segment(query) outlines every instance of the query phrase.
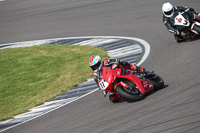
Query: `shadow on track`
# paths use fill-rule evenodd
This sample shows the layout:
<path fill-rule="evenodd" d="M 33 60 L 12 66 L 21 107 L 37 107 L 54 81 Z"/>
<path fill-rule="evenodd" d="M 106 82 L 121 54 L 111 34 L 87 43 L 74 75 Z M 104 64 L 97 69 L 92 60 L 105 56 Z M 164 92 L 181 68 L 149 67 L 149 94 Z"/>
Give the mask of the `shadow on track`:
<path fill-rule="evenodd" d="M 117 101 L 116 102 L 112 102 L 113 104 L 126 102 L 131 103 L 139 102 L 142 100 L 136 101 L 134 101 L 128 100 L 122 97 L 123 98 L 121 98 Z M 170 85 L 163 85 L 165 86 L 161 89 L 152 91 L 151 93 L 145 95 L 144 99 L 141 99 L 143 100 L 147 97 L 155 93 L 168 87 Z"/>

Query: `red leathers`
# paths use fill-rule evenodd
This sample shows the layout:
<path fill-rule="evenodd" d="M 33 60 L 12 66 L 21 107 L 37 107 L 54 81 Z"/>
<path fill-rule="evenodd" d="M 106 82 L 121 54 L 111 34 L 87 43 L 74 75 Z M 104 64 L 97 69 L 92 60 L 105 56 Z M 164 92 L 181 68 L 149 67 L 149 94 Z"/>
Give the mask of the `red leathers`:
<path fill-rule="evenodd" d="M 120 62 L 119 59 L 115 59 L 109 58 L 109 59 L 102 61 L 102 67 L 111 68 L 109 69 L 122 68 L 128 69 L 130 70 L 139 72 L 143 72 L 143 67 L 141 70 L 141 67 L 134 65 L 130 64 L 127 62 Z M 122 97 L 118 94 L 110 93 L 109 96 L 110 101 L 113 102 L 114 102 L 121 98 Z M 94 71 L 94 74 L 93 72 L 94 79 L 98 85 L 99 74 L 98 76 L 98 71 Z M 105 92 L 106 91 L 102 91 L 103 94 L 106 95 Z"/>

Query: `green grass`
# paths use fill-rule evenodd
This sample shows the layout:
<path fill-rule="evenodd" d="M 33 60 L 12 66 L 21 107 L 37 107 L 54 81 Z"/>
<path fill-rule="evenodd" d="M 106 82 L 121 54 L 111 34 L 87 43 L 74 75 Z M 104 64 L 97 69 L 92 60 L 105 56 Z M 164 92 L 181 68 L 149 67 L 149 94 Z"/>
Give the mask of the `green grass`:
<path fill-rule="evenodd" d="M 92 76 L 92 71 L 89 66 L 88 62 L 90 57 L 97 54 L 101 56 L 103 59 L 108 58 L 107 54 L 103 49 L 90 46 L 82 46 L 60 45 L 46 45 L 42 46 L 36 46 L 21 48 L 8 49 L 0 50 L 0 121 L 12 118 L 13 116 L 27 111 L 31 108 L 41 104 L 45 101 L 51 99 L 60 94 L 71 88 L 76 86 L 80 83 L 85 81 Z"/>

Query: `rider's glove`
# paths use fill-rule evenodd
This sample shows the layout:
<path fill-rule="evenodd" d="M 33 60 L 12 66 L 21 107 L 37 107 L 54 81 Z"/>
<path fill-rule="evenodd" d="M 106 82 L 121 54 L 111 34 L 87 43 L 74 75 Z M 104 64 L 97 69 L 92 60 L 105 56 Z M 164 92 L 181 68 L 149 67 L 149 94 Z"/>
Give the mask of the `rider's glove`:
<path fill-rule="evenodd" d="M 141 68 L 140 71 L 140 72 L 144 73 L 145 72 L 145 68 Z"/>
<path fill-rule="evenodd" d="M 120 63 L 120 60 L 117 58 L 109 58 L 108 61 L 108 63 L 116 63 L 116 62 Z"/>
<path fill-rule="evenodd" d="M 136 71 L 138 71 L 136 70 L 140 68 L 138 65 L 138 67 L 135 65 L 131 65 L 130 68 L 131 70 Z"/>
<path fill-rule="evenodd" d="M 114 69 L 118 67 L 119 65 L 119 63 L 114 63 L 116 64 L 113 64 L 111 68 Z"/>
<path fill-rule="evenodd" d="M 187 12 L 191 9 L 187 7 L 185 10 L 185 12 Z"/>

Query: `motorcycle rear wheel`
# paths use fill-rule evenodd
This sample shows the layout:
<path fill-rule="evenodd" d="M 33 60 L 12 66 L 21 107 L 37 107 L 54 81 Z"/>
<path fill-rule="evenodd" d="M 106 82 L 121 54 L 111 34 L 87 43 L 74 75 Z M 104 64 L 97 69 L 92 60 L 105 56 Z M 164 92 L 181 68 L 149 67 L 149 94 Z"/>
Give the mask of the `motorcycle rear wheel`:
<path fill-rule="evenodd" d="M 159 75 L 155 74 L 154 73 L 150 80 L 154 86 L 155 90 L 158 90 L 163 88 L 164 86 L 164 81 Z"/>
<path fill-rule="evenodd" d="M 122 86 L 118 85 L 116 88 L 116 92 L 120 95 L 128 100 L 134 101 L 138 101 L 143 99 L 144 97 L 144 95 L 136 88 L 134 89 L 137 89 L 138 93 L 138 94 L 131 93 L 131 92 L 124 89 L 123 88 Z"/>

